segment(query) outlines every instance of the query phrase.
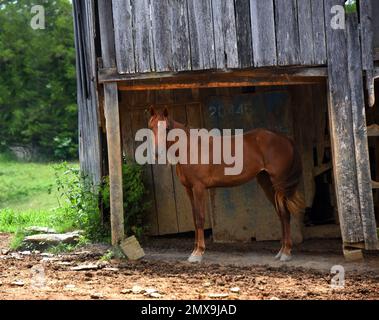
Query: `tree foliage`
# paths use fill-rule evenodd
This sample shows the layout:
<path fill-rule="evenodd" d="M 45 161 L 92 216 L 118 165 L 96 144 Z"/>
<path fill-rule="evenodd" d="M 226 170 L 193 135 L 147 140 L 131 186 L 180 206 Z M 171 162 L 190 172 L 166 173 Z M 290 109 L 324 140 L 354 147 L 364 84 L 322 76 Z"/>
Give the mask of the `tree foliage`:
<path fill-rule="evenodd" d="M 36 148 L 45 156 L 52 158 L 69 158 L 76 157 L 77 149 L 77 113 L 76 96 L 75 55 L 72 10 L 72 6 L 70 0 L 12 0 L 0 0 L 0 146 L 24 145 Z M 31 20 L 35 14 L 30 11 L 34 5 L 41 5 L 45 8 L 46 28 L 35 30 L 30 25 Z"/>

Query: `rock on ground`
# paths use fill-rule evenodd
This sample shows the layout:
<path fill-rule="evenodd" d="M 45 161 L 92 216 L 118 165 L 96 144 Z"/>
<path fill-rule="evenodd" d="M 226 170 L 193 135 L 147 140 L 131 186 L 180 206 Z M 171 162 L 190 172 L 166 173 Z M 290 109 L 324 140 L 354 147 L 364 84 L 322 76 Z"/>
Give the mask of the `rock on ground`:
<path fill-rule="evenodd" d="M 78 241 L 80 236 L 80 232 L 70 232 L 72 233 L 60 234 L 40 234 L 29 236 L 27 236 L 24 240 L 24 242 L 29 243 L 36 244 L 45 243 L 43 244 L 56 245 L 62 243 L 74 243 Z"/>

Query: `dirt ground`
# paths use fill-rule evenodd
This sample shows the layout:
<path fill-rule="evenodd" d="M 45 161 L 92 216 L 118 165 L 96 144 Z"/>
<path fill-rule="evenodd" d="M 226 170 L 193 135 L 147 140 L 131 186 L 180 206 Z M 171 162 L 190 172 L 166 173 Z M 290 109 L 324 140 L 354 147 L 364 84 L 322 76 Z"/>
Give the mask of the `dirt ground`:
<path fill-rule="evenodd" d="M 87 247 L 77 252 L 59 255 L 51 255 L 34 252 L 8 252 L 10 235 L 0 234 L 0 299 L 6 300 L 13 299 L 171 299 L 262 299 L 270 300 L 279 299 L 379 299 L 379 257 L 374 255 L 367 256 L 364 263 L 345 263 L 339 252 L 339 241 L 320 241 L 308 242 L 294 249 L 295 256 L 292 262 L 285 264 L 274 261 L 273 255 L 279 244 L 275 242 L 243 245 L 209 244 L 206 259 L 201 265 L 191 265 L 184 261 L 190 251 L 192 242 L 191 238 L 152 239 L 144 243 L 146 258 L 137 262 L 131 262 L 124 260 L 113 260 L 106 262 L 99 260 L 109 248 L 100 245 Z M 346 280 L 345 287 L 341 289 L 334 289 L 330 286 L 333 275 L 329 272 L 334 263 L 341 263 L 346 269 Z M 89 269 L 80 271 L 72 269 L 79 266 Z"/>

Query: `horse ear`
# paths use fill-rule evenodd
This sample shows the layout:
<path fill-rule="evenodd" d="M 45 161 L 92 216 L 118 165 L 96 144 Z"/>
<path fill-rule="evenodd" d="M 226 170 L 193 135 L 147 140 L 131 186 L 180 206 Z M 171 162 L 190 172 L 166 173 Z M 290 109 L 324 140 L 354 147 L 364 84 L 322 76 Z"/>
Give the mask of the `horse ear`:
<path fill-rule="evenodd" d="M 163 113 L 163 114 L 165 118 L 168 118 L 169 114 L 168 108 L 166 106 Z"/>
<path fill-rule="evenodd" d="M 151 105 L 149 109 L 150 113 L 150 114 L 152 117 L 156 115 L 155 108 L 152 106 Z"/>

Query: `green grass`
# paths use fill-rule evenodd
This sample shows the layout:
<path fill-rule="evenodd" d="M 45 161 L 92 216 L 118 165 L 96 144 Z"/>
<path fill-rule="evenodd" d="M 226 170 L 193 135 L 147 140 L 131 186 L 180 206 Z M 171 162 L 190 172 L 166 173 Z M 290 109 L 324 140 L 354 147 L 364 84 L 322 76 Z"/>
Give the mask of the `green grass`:
<path fill-rule="evenodd" d="M 77 163 L 32 163 L 16 161 L 8 155 L 0 154 L 0 232 L 10 233 L 14 234 L 11 249 L 19 249 L 26 246 L 22 239 L 29 233 L 25 229 L 31 226 L 37 226 L 53 228 L 60 233 L 76 230 L 83 230 L 83 235 L 77 245 L 81 246 L 91 241 L 100 241 L 109 242 L 109 229 L 102 225 L 98 205 L 98 195 L 91 192 L 92 188 L 85 178 L 81 177 Z M 73 250 L 72 246 L 64 245 L 49 249 L 59 252 Z"/>
<path fill-rule="evenodd" d="M 58 207 L 58 194 L 54 187 L 55 183 L 53 163 L 34 163 L 18 162 L 14 160 L 9 156 L 0 153 L 0 209 L 10 208 L 17 211 L 33 210 L 47 210 Z"/>
<path fill-rule="evenodd" d="M 21 162 L 14 160 L 11 156 L 4 154 L 0 154 L 0 232 L 15 234 L 11 246 L 13 248 L 19 247 L 25 234 L 24 229 L 31 226 L 40 226 L 53 228 L 59 232 L 64 232 L 74 230 L 73 220 L 69 218 L 65 209 L 60 208 L 60 200 L 55 181 L 55 171 L 54 167 L 57 163 L 35 163 Z M 77 167 L 77 163 L 72 165 Z"/>
<path fill-rule="evenodd" d="M 68 219 L 67 215 L 64 209 L 39 210 L 17 211 L 10 209 L 2 209 L 0 212 L 0 232 L 11 233 L 16 233 L 28 227 L 35 226 L 47 227 L 52 228 L 59 232 L 73 231 L 74 227 L 71 219 Z"/>

